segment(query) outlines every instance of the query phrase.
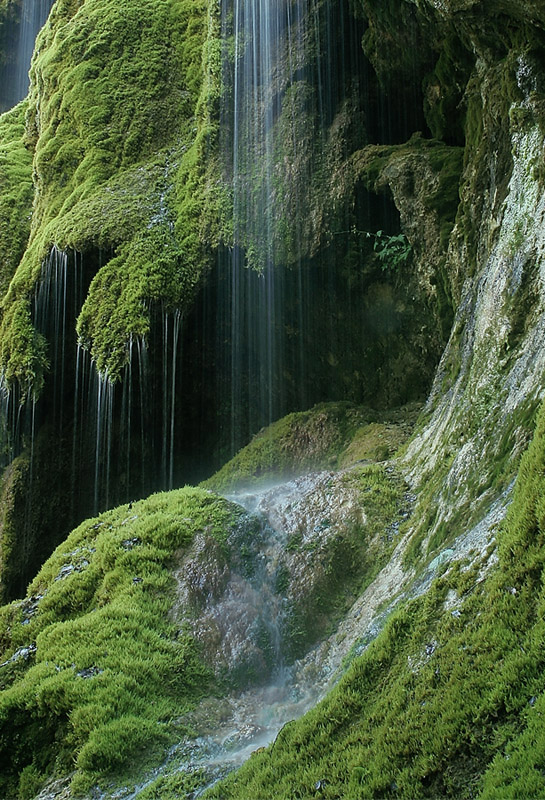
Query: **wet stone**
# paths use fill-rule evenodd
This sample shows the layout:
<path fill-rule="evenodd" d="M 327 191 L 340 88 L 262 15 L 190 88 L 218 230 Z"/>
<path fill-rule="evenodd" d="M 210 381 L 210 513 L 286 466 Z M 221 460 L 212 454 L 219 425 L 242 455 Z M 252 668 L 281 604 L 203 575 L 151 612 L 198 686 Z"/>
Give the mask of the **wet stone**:
<path fill-rule="evenodd" d="M 128 551 L 142 544 L 141 538 L 137 537 L 132 537 L 134 538 L 124 540 L 121 544 L 124 549 Z"/>
<path fill-rule="evenodd" d="M 95 666 L 93 666 L 82 670 L 76 673 L 78 677 L 80 677 L 84 679 L 88 679 L 96 676 L 102 673 L 104 671 Z"/>
<path fill-rule="evenodd" d="M 82 559 L 79 564 L 75 565 L 71 563 L 64 565 L 61 569 L 58 575 L 56 576 L 55 581 L 59 581 L 64 579 L 70 575 L 76 572 L 80 572 L 89 566 L 90 562 L 86 559 Z"/>
<path fill-rule="evenodd" d="M 34 595 L 29 598 L 21 603 L 20 606 L 24 616 L 24 618 L 21 623 L 22 625 L 26 625 L 30 624 L 31 618 L 36 614 L 40 600 L 43 599 L 44 595 Z"/>
<path fill-rule="evenodd" d="M 75 572 L 75 568 L 73 564 L 69 564 L 62 567 L 58 575 L 56 576 L 55 581 L 59 581 L 63 579 L 74 572 Z"/>
<path fill-rule="evenodd" d="M 32 644 L 25 647 L 19 648 L 11 657 L 11 658 L 1 664 L 0 663 L 0 668 L 4 667 L 21 659 L 27 661 L 36 653 L 37 649 L 36 644 Z"/>

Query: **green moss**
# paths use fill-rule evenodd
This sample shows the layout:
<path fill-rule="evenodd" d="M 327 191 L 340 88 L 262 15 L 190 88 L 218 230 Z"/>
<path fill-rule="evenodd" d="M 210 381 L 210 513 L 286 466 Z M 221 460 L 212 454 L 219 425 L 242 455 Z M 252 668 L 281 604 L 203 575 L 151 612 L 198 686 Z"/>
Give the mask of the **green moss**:
<path fill-rule="evenodd" d="M 479 228 L 478 220 L 482 218 L 489 186 L 491 157 L 489 150 L 489 141 L 494 140 L 494 167 L 497 183 L 495 190 L 495 207 L 500 208 L 507 193 L 513 166 L 511 132 L 519 124 L 519 120 L 510 120 L 510 108 L 523 99 L 517 81 L 518 57 L 527 47 L 516 40 L 517 34 L 515 30 L 513 48 L 506 57 L 489 67 L 485 75 L 474 73 L 468 83 L 466 92 L 467 110 L 465 124 L 466 149 L 464 159 L 465 180 L 462 185 L 460 205 L 457 224 L 467 250 L 466 260 L 470 269 L 475 270 L 477 263 L 478 234 Z M 483 81 L 486 81 L 486 93 L 482 89 Z"/>
<path fill-rule="evenodd" d="M 433 311 L 440 330 L 442 343 L 448 341 L 452 324 L 455 304 L 452 277 L 447 266 L 447 252 L 460 201 L 460 184 L 463 167 L 464 148 L 434 139 L 425 139 L 417 132 L 407 142 L 397 145 L 370 145 L 354 153 L 349 162 L 347 180 L 355 185 L 361 181 L 369 191 L 379 193 L 384 191 L 385 186 L 390 186 L 402 213 L 402 223 L 410 225 L 410 238 L 416 257 L 412 259 L 412 272 L 422 271 L 433 288 Z M 417 200 L 420 215 L 424 209 L 425 216 L 437 232 L 438 241 L 434 245 L 434 257 L 430 259 L 430 253 L 424 250 L 419 238 L 419 232 L 429 236 L 426 226 L 419 230 L 414 211 L 413 197 Z M 403 280 L 407 283 L 406 270 L 400 270 Z M 407 210 L 403 209 L 403 203 L 408 203 Z"/>
<path fill-rule="evenodd" d="M 290 414 L 258 433 L 237 455 L 202 485 L 215 491 L 227 492 L 235 489 L 269 483 L 319 469 L 348 467 L 359 461 L 383 461 L 394 456 L 411 434 L 420 410 L 419 404 L 411 404 L 383 412 L 345 402 L 321 403 L 308 411 Z"/>
<path fill-rule="evenodd" d="M 354 154 L 352 161 L 355 173 L 359 179 L 364 181 L 370 190 L 375 191 L 382 178 L 382 175 L 389 166 L 400 163 L 409 156 L 417 156 L 428 166 L 436 177 L 437 183 L 429 194 L 424 195 L 422 200 L 426 208 L 437 213 L 441 236 L 441 246 L 445 249 L 454 222 L 459 201 L 459 187 L 463 164 L 464 148 L 452 145 L 447 145 L 436 139 L 427 139 L 416 133 L 405 143 L 398 145 L 372 145 Z"/>
<path fill-rule="evenodd" d="M 426 121 L 434 137 L 450 143 L 464 143 L 464 92 L 474 65 L 474 55 L 462 42 L 459 34 L 453 26 L 438 39 L 439 54 L 433 70 L 424 80 L 424 90 Z"/>
<path fill-rule="evenodd" d="M 350 442 L 339 457 L 339 466 L 347 466 L 358 461 L 384 461 L 392 457 L 408 439 L 418 412 L 415 408 L 407 410 L 407 416 L 404 421 L 378 422 L 373 422 L 358 429 Z"/>
<path fill-rule="evenodd" d="M 355 493 L 354 505 L 358 510 L 353 518 L 347 517 L 338 533 L 324 544 L 315 541 L 317 563 L 313 571 L 313 579 L 293 604 L 288 593 L 284 625 L 285 646 L 287 655 L 292 658 L 302 657 L 312 645 L 324 638 L 352 604 L 363 592 L 388 561 L 397 543 L 397 535 L 403 512 L 407 516 L 403 496 L 406 486 L 398 474 L 381 463 L 357 466 L 342 475 L 343 487 Z M 292 552 L 302 549 L 295 536 L 286 545 Z M 329 527 L 329 519 L 322 522 L 325 530 Z"/>
<path fill-rule="evenodd" d="M 189 304 L 204 263 L 196 257 L 195 247 L 173 232 L 178 212 L 174 192 L 177 171 L 196 137 L 195 111 L 202 85 L 202 49 L 206 34 L 206 0 L 177 2 L 170 0 L 123 3 L 88 0 L 78 5 L 62 0 L 56 4 L 37 44 L 39 55 L 34 59 L 26 126 L 26 142 L 34 151 L 35 202 L 30 242 L 3 303 L 5 312 L 2 322 L 0 363 L 9 386 L 16 382 L 39 389 L 45 365 L 40 346 L 29 329 L 31 293 L 39 277 L 42 263 L 53 244 L 63 249 L 112 253 L 88 298 L 80 323 L 81 335 L 103 371 L 115 380 L 126 359 L 129 340 L 147 333 L 151 305 L 159 300 L 174 308 Z M 110 322 L 110 333 L 104 339 L 103 324 Z M 112 296 L 102 291 L 112 286 Z"/>
<path fill-rule="evenodd" d="M 74 788 L 81 790 L 113 771 L 118 775 L 137 759 L 172 740 L 175 720 L 213 686 L 191 636 L 169 625 L 168 614 L 174 593 L 169 565 L 174 552 L 190 543 L 195 532 L 206 527 L 209 534 L 222 538 L 237 518 L 232 506 L 202 490 L 184 489 L 173 493 L 155 495 L 130 507 L 121 507 L 80 525 L 52 555 L 29 588 L 28 598 L 0 609 L 0 661 L 9 663 L 1 669 L 3 688 L 0 694 L 0 750 L 4 767 L 0 781 L 2 796 L 14 796 L 19 774 L 29 776 L 49 771 L 55 758 L 61 770 L 70 771 L 75 762 Z M 30 646 L 29 656 L 16 655 Z"/>
<path fill-rule="evenodd" d="M 5 308 L 0 329 L 0 362 L 4 386 L 19 385 L 21 397 L 26 398 L 32 395 L 37 396 L 43 386 L 44 374 L 48 368 L 47 349 L 47 343 L 43 335 L 36 331 L 32 323 L 30 303 L 26 297 L 19 297 Z"/>
<path fill-rule="evenodd" d="M 30 232 L 30 221 L 32 209 L 33 190 L 32 179 L 32 153 L 25 148 L 23 140 L 25 116 L 28 104 L 24 101 L 10 112 L 0 116 L 0 183 L 2 190 L 0 197 L 0 297 L 4 294 L 23 254 Z"/>
<path fill-rule="evenodd" d="M 26 551 L 25 542 L 20 542 L 20 531 L 25 529 L 24 510 L 21 514 L 20 499 L 22 493 L 27 486 L 29 466 L 28 459 L 23 456 L 18 456 L 5 470 L 2 476 L 0 496 L 0 553 L 2 565 L 0 587 L 0 601 L 5 602 L 8 598 L 13 596 L 18 582 L 20 564 L 28 558 Z"/>
<path fill-rule="evenodd" d="M 18 800 L 32 800 L 39 792 L 44 781 L 44 777 L 33 764 L 24 768 L 19 779 L 18 796 L 17 794 Z"/>
<path fill-rule="evenodd" d="M 199 67 L 203 77 L 196 107 L 194 139 L 190 146 L 184 149 L 175 181 L 176 205 L 175 231 L 189 263 L 200 270 L 204 266 L 211 247 L 216 246 L 224 236 L 230 237 L 225 232 L 230 210 L 230 204 L 221 185 L 219 160 L 220 102 L 222 90 L 222 49 L 220 15 L 219 7 L 209 2 L 207 16 L 202 9 L 202 19 L 206 24 L 206 37 Z"/>
<path fill-rule="evenodd" d="M 146 787 L 143 791 L 139 793 L 140 800 L 178 800 L 183 797 L 191 797 L 199 789 L 208 782 L 209 776 L 202 770 L 197 770 L 191 773 L 181 772 L 167 777 L 163 776 L 154 781 L 151 785 Z"/>
<path fill-rule="evenodd" d="M 368 19 L 368 26 L 363 39 L 363 47 L 375 70 L 383 87 L 388 90 L 400 85 L 414 97 L 415 87 L 429 70 L 433 60 L 432 43 L 434 39 L 433 28 L 429 29 L 425 14 L 420 13 L 419 4 L 402 2 L 398 0 L 358 0 L 354 5 L 361 8 L 361 12 Z"/>
<path fill-rule="evenodd" d="M 308 412 L 298 412 L 288 415 L 257 434 L 254 439 L 217 473 L 202 485 L 223 492 L 237 488 L 271 482 L 315 469 L 333 466 L 358 429 L 376 416 L 375 412 L 345 403 L 329 403 L 316 406 Z"/>

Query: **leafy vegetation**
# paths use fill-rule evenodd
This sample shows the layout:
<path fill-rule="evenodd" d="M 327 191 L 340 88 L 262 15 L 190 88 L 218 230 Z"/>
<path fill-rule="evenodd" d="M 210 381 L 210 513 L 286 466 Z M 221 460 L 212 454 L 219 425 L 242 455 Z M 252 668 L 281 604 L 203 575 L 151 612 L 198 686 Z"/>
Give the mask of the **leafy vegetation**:
<path fill-rule="evenodd" d="M 389 235 L 381 230 L 374 232 L 364 231 L 360 231 L 355 228 L 351 231 L 355 235 L 362 236 L 373 240 L 373 250 L 383 271 L 396 272 L 404 265 L 408 262 L 412 254 L 412 248 L 406 236 L 402 233 L 394 235 Z"/>

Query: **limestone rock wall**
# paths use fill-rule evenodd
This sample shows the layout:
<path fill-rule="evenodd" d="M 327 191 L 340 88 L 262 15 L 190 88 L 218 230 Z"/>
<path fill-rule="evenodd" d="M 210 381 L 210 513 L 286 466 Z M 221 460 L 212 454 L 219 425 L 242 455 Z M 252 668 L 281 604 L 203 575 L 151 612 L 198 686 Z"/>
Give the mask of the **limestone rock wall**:
<path fill-rule="evenodd" d="M 434 381 L 421 426 L 406 455 L 406 464 L 414 484 L 420 488 L 420 522 L 413 553 L 423 545 L 432 551 L 485 512 L 492 498 L 509 486 L 518 466 L 518 459 L 532 434 L 534 414 L 542 396 L 545 362 L 543 354 L 544 297 L 543 290 L 544 249 L 543 226 L 544 200 L 543 160 L 544 156 L 543 73 L 544 40 L 542 7 L 535 3 L 422 3 L 400 3 L 400 20 L 408 7 L 425 32 L 435 31 L 429 42 L 436 64 L 425 79 L 427 121 L 448 144 L 447 130 L 436 126 L 441 115 L 451 129 L 462 120 L 464 153 L 455 223 L 449 234 L 442 267 L 454 313 L 452 329 Z M 381 172 L 381 181 L 389 184 L 398 207 L 408 207 L 407 190 L 400 189 L 399 170 L 389 166 Z M 370 2 L 364 4 L 374 27 L 395 35 L 390 27 L 395 17 Z M 433 246 L 420 250 L 420 269 L 424 275 L 433 261 Z M 422 243 L 426 240 L 413 227 L 408 228 Z"/>

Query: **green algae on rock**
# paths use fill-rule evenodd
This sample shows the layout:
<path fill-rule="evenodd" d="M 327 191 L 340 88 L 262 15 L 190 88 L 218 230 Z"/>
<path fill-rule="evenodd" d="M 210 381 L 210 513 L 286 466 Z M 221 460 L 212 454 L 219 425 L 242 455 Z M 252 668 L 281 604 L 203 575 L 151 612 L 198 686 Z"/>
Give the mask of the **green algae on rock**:
<path fill-rule="evenodd" d="M 28 103 L 24 102 L 0 117 L 0 184 L 2 188 L 0 199 L 0 295 L 4 295 L 22 256 L 29 237 L 33 195 L 32 174 L 32 153 L 25 148 L 23 139 L 25 117 Z"/>
<path fill-rule="evenodd" d="M 238 771 L 206 793 L 207 798 L 240 798 L 266 795 L 272 779 L 278 793 L 311 796 L 314 787 L 322 781 L 329 797 L 368 798 L 385 795 L 459 798 L 511 796 L 513 792 L 533 798 L 542 795 L 545 785 L 540 763 L 543 746 L 543 728 L 539 720 L 545 690 L 541 649 L 543 623 L 541 619 L 543 565 L 542 512 L 545 413 L 542 407 L 533 441 L 522 461 L 514 500 L 498 536 L 499 562 L 486 565 L 490 550 L 483 563 L 451 565 L 423 597 L 413 600 L 392 615 L 382 632 L 353 663 L 338 685 L 324 701 L 302 719 L 283 728 L 272 747 L 255 755 Z"/>
<path fill-rule="evenodd" d="M 419 408 L 418 404 L 383 412 L 345 402 L 319 404 L 308 411 L 292 413 L 259 432 L 248 445 L 214 475 L 202 483 L 204 487 L 224 493 L 270 484 L 312 471 L 350 465 L 360 460 L 386 460 L 405 443 L 414 425 Z"/>

